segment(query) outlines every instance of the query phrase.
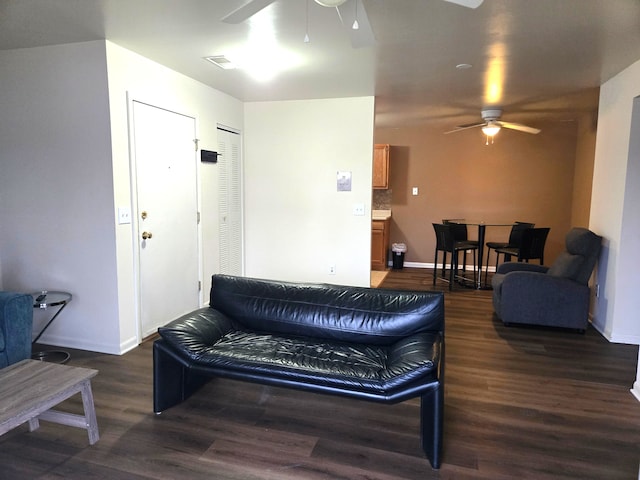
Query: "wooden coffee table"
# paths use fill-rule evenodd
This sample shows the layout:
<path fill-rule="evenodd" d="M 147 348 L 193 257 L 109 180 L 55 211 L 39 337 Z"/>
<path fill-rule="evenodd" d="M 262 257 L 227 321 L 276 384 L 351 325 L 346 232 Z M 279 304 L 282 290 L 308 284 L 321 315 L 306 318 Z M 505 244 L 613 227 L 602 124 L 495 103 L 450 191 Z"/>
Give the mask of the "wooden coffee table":
<path fill-rule="evenodd" d="M 97 370 L 56 364 L 34 360 L 24 360 L 0 370 L 0 435 L 24 423 L 29 421 L 29 430 L 34 432 L 39 426 L 39 420 L 43 420 L 88 430 L 89 443 L 92 445 L 98 441 L 99 433 L 90 381 L 98 372 Z M 77 393 L 81 393 L 85 415 L 79 415 L 53 410 L 51 408 Z"/>

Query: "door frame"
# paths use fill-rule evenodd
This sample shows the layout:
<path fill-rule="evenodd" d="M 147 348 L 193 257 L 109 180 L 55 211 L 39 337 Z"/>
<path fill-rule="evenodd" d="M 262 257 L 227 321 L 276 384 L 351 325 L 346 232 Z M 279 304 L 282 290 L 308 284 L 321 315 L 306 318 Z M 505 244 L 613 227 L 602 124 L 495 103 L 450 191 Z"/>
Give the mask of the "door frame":
<path fill-rule="evenodd" d="M 198 116 L 187 111 L 181 106 L 170 105 L 164 100 L 149 98 L 143 94 L 127 91 L 127 119 L 130 186 L 131 222 L 131 233 L 133 268 L 133 299 L 136 337 L 138 346 L 142 341 L 141 285 L 140 270 L 141 265 L 140 258 L 140 229 L 137 181 L 137 168 L 134 138 L 135 128 L 133 103 L 140 103 L 194 119 L 195 130 L 194 134 L 196 143 L 199 137 L 199 123 Z M 197 236 L 197 262 L 198 280 L 201 286 L 198 296 L 198 306 L 203 307 L 203 269 L 202 260 L 203 254 L 201 221 L 198 221 L 196 226 Z M 199 218 L 201 210 L 200 165 L 198 158 L 200 148 L 197 142 L 194 151 L 194 161 L 196 165 L 195 175 L 196 205 Z"/>

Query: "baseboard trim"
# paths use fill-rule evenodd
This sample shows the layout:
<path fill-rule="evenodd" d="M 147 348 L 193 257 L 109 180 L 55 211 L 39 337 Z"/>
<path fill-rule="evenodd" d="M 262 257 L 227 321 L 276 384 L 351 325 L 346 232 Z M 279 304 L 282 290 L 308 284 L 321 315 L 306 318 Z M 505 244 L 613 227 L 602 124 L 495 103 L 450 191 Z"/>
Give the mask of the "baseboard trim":
<path fill-rule="evenodd" d="M 634 384 L 632 389 L 630 391 L 639 402 L 640 400 L 640 380 L 637 380 Z"/>
<path fill-rule="evenodd" d="M 108 354 L 119 355 L 123 354 L 137 346 L 137 340 L 133 338 L 119 345 L 104 344 L 89 342 L 80 339 L 55 335 L 44 335 L 38 343 L 45 345 L 59 347 L 62 349 L 67 348 L 89 351 Z"/>
<path fill-rule="evenodd" d="M 415 268 L 434 269 L 434 263 L 410 262 L 404 262 L 404 266 L 407 267 Z M 467 264 L 466 271 L 473 271 L 473 266 Z M 490 266 L 488 270 L 490 273 L 494 273 L 496 269 Z M 388 267 L 392 268 L 393 264 L 392 262 L 388 262 Z M 449 270 L 451 265 L 446 265 L 444 270 Z M 483 266 L 482 273 L 484 273 L 486 269 Z M 438 268 L 440 269 L 442 265 L 438 264 Z"/>

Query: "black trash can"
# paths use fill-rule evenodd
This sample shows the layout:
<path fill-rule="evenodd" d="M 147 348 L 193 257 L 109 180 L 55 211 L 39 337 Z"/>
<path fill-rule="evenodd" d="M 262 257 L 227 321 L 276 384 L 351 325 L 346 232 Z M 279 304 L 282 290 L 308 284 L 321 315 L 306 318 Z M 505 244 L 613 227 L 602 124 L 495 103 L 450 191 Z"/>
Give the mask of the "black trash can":
<path fill-rule="evenodd" d="M 392 268 L 397 270 L 398 269 L 402 269 L 404 265 L 404 260 L 405 254 L 407 249 L 405 244 L 401 243 L 394 243 L 392 246 Z"/>

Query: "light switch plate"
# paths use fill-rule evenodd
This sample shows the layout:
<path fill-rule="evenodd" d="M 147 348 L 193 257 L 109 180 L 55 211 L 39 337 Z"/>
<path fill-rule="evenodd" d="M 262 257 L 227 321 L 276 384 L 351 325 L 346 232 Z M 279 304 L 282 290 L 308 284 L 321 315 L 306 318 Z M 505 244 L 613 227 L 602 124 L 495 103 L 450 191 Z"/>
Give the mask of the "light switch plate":
<path fill-rule="evenodd" d="M 127 207 L 118 207 L 118 224 L 130 224 L 131 222 L 131 211 L 130 207 L 126 206 Z"/>
<path fill-rule="evenodd" d="M 412 195 L 417 196 L 418 194 L 418 187 L 413 187 L 412 190 Z"/>

